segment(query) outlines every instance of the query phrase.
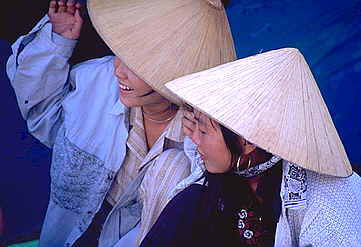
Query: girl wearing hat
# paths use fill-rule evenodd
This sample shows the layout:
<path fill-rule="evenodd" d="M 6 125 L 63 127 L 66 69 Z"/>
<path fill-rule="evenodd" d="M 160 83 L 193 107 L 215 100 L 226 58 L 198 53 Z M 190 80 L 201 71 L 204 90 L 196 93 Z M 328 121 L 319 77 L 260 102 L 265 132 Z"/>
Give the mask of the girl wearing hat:
<path fill-rule="evenodd" d="M 29 132 L 52 150 L 51 181 L 50 198 L 39 241 L 39 247 L 76 246 L 133 246 L 144 237 L 169 199 L 169 193 L 177 183 L 189 174 L 189 160 L 184 154 L 184 138 L 181 122 L 183 114 L 178 108 L 179 98 L 164 87 L 165 82 L 187 74 L 196 72 L 234 60 L 236 56 L 225 10 L 219 0 L 150 0 L 88 0 L 87 4 L 92 24 L 115 55 L 86 61 L 71 67 L 68 61 L 79 37 L 83 21 L 80 15 L 80 4 L 69 1 L 51 1 L 48 14 L 27 34 L 20 37 L 12 46 L 13 53 L 7 62 L 7 72 L 16 94 L 20 110 L 28 125 Z"/>
<path fill-rule="evenodd" d="M 185 179 L 178 189 L 186 188 L 170 201 L 143 242 L 141 246 L 218 246 L 222 245 L 237 246 L 361 246 L 361 178 L 352 171 L 343 147 L 312 74 L 305 60 L 297 49 L 286 48 L 268 52 L 219 66 L 215 68 L 179 78 L 167 84 L 168 88 L 193 107 L 194 111 L 185 112 L 183 124 L 186 133 L 197 146 L 186 151 L 194 156 L 192 163 L 192 175 Z"/>

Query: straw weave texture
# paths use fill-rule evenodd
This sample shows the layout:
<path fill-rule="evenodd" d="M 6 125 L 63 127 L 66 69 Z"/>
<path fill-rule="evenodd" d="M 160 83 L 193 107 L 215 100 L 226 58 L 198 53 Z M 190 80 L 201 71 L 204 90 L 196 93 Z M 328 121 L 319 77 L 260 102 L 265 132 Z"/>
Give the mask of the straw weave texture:
<path fill-rule="evenodd" d="M 219 4 L 219 0 L 118 0 L 89 0 L 88 5 L 90 16 L 93 24 L 100 35 L 116 55 L 134 72 L 154 89 L 175 103 L 180 103 L 179 99 L 163 86 L 166 82 L 184 75 L 204 70 L 237 59 L 227 17 L 223 7 L 218 8 L 214 5 Z"/>
<path fill-rule="evenodd" d="M 256 55 L 225 64 L 211 69 L 183 77 L 167 83 L 167 87 L 185 101 L 258 146 L 289 161 L 297 164 L 304 168 L 324 174 L 345 177 L 351 174 L 352 170 L 342 143 L 335 128 L 330 115 L 310 69 L 301 53 L 295 48 L 284 48 Z"/>

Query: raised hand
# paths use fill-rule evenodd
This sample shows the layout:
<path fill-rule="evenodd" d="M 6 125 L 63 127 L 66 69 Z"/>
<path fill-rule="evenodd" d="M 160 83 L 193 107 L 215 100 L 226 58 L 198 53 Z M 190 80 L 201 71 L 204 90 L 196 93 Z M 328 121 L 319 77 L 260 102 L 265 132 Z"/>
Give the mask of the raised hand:
<path fill-rule="evenodd" d="M 184 110 L 182 121 L 184 134 L 190 137 L 194 143 L 193 137 L 193 133 L 196 127 L 196 121 L 193 110 L 190 106 L 186 105 L 183 106 Z"/>
<path fill-rule="evenodd" d="M 48 14 L 51 22 L 53 26 L 53 32 L 57 33 L 65 38 L 72 39 L 74 40 L 79 38 L 81 29 L 83 22 L 83 20 L 80 14 L 81 4 L 74 1 L 76 0 L 69 0 L 65 3 L 66 2 L 60 0 L 58 1 L 52 0 L 49 5 L 49 9 Z"/>

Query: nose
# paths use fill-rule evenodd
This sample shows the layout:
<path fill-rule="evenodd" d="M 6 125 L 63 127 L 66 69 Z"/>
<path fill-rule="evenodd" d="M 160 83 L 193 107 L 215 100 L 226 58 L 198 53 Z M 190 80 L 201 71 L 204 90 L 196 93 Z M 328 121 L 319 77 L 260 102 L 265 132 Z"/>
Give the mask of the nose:
<path fill-rule="evenodd" d="M 198 128 L 198 124 L 196 124 L 195 128 L 192 134 L 192 138 L 191 138 L 194 143 L 199 147 L 200 143 L 200 137 Z"/>
<path fill-rule="evenodd" d="M 114 73 L 118 78 L 123 80 L 127 79 L 128 75 L 127 77 L 127 73 L 124 72 L 120 67 L 121 66 L 119 66 L 115 68 Z"/>

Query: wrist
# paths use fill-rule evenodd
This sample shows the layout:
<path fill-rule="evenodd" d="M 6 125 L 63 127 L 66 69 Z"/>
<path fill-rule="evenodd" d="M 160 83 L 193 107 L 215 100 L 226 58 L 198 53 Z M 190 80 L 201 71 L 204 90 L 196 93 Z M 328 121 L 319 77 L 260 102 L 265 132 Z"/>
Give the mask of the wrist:
<path fill-rule="evenodd" d="M 74 48 L 78 41 L 79 40 L 74 40 L 66 38 L 59 34 L 54 32 L 52 32 L 52 41 L 55 45 L 59 46 L 63 46 L 67 47 Z"/>

